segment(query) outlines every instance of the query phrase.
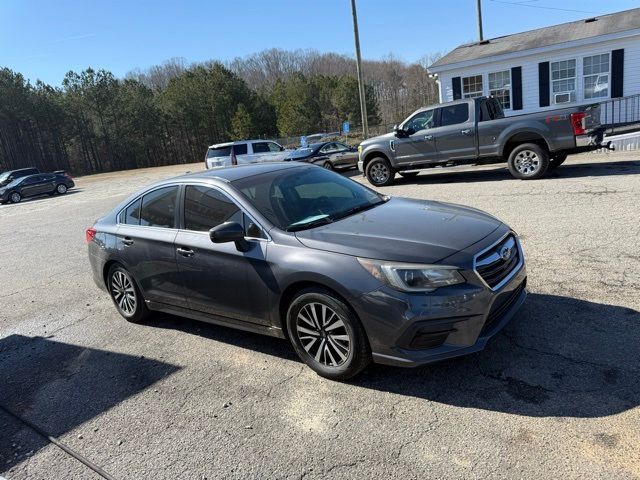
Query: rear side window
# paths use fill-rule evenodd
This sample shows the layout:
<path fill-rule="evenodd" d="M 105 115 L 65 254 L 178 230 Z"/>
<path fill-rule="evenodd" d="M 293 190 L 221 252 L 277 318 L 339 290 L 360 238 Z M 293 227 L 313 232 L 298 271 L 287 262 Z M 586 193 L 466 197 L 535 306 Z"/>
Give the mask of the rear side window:
<path fill-rule="evenodd" d="M 142 199 L 140 198 L 131 204 L 124 210 L 123 215 L 120 222 L 130 225 L 140 225 L 140 210 Z"/>
<path fill-rule="evenodd" d="M 185 191 L 185 200 L 184 215 L 185 227 L 187 230 L 202 231 L 207 231 L 216 226 L 225 222 L 234 221 L 242 224 L 242 213 L 235 203 L 222 193 L 215 189 L 203 186 L 187 185 Z"/>
<path fill-rule="evenodd" d="M 441 118 L 440 125 L 445 126 L 459 124 L 468 121 L 469 117 L 469 108 L 467 103 L 463 103 L 442 107 L 441 110 Z"/>
<path fill-rule="evenodd" d="M 140 225 L 145 226 L 161 227 L 166 228 L 174 228 L 175 220 L 175 215 L 178 187 L 176 186 L 171 186 L 158 189 L 143 196 L 142 201 L 142 205 L 140 211 Z"/>
<path fill-rule="evenodd" d="M 255 142 L 257 143 L 253 143 L 253 152 L 256 153 L 266 153 L 270 151 L 268 142 Z"/>

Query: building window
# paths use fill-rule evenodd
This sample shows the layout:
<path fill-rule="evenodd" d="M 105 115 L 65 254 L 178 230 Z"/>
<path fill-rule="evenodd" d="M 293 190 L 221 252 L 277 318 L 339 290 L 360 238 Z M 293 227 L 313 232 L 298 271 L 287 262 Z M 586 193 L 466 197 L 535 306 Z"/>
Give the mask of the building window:
<path fill-rule="evenodd" d="M 511 85 L 510 70 L 498 72 L 489 73 L 488 77 L 489 89 L 489 95 L 497 99 L 501 104 L 503 109 L 511 109 Z"/>
<path fill-rule="evenodd" d="M 470 98 L 479 97 L 483 95 L 483 88 L 482 75 L 474 75 L 476 76 L 464 77 L 462 79 L 462 88 L 463 98 Z"/>
<path fill-rule="evenodd" d="M 601 98 L 607 98 L 609 95 L 609 73 L 610 69 L 609 54 L 596 55 L 583 58 L 583 67 L 584 99 Z"/>
<path fill-rule="evenodd" d="M 551 63 L 551 74 L 553 98 L 555 103 L 564 103 L 575 99 L 576 81 L 576 62 L 575 58 L 570 60 L 560 61 Z M 562 102 L 556 102 L 556 98 L 563 98 Z M 567 95 L 556 95 L 558 94 L 569 94 Z"/>

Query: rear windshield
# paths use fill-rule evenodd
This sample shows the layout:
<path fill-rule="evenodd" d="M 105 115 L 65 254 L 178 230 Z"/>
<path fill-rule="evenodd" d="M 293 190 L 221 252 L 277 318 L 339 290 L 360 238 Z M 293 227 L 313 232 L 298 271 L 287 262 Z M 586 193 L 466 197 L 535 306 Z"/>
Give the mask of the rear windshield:
<path fill-rule="evenodd" d="M 231 155 L 231 148 L 233 148 L 236 155 L 240 155 L 247 154 L 247 144 L 235 144 L 237 145 L 214 148 L 209 148 L 207 154 L 207 158 L 226 157 Z"/>

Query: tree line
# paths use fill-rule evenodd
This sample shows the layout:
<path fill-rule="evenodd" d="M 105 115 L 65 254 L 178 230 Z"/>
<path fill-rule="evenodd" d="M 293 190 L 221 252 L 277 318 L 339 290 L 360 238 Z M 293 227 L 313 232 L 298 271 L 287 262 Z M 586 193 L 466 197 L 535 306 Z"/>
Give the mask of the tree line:
<path fill-rule="evenodd" d="M 181 59 L 173 59 L 145 70 L 136 70 L 119 79 L 108 71 L 89 68 L 81 72 L 68 71 L 59 88 L 37 81 L 33 84 L 19 73 L 6 68 L 0 69 L 0 171 L 34 165 L 42 170 L 65 169 L 76 174 L 80 174 L 199 161 L 203 158 L 207 145 L 237 139 L 289 136 L 334 131 L 346 120 L 355 125 L 361 124 L 357 81 L 354 61 L 346 56 L 305 51 L 268 50 L 243 58 L 237 58 L 225 64 L 215 61 L 189 65 Z M 437 101 L 437 86 L 428 76 L 425 62 L 408 65 L 392 57 L 379 61 L 365 61 L 364 66 L 369 124 L 396 123 L 417 107 Z"/>

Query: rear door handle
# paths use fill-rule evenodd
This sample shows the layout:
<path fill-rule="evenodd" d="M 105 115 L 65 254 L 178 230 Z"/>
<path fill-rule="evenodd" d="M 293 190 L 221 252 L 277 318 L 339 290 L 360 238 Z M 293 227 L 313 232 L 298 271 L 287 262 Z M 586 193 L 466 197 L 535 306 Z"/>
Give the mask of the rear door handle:
<path fill-rule="evenodd" d="M 433 140 L 433 135 L 426 135 L 425 134 L 424 139 L 429 141 Z"/>
<path fill-rule="evenodd" d="M 472 131 L 471 129 L 465 129 L 461 130 L 461 132 L 463 135 L 469 135 L 473 132 Z"/>
<path fill-rule="evenodd" d="M 134 242 L 134 240 L 129 237 L 124 237 L 122 241 L 122 242 L 125 246 L 129 246 L 133 244 Z"/>
<path fill-rule="evenodd" d="M 181 255 L 185 257 L 190 257 L 194 255 L 195 253 L 192 249 L 180 247 L 178 247 L 177 250 L 177 252 Z"/>

